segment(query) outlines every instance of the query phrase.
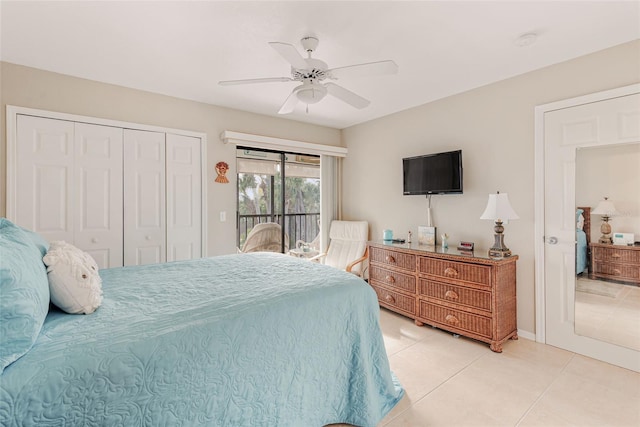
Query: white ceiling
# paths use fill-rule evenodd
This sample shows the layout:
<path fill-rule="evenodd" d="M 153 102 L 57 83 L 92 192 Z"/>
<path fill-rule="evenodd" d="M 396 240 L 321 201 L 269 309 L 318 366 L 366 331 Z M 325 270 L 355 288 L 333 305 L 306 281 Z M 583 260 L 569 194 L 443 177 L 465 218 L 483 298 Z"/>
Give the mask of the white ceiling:
<path fill-rule="evenodd" d="M 640 38 L 640 1 L 371 1 L 349 2 L 319 1 L 227 1 L 56 2 L 2 1 L 1 5 L 0 59 L 4 61 L 196 101 L 274 116 L 297 82 L 221 87 L 216 82 L 223 80 L 289 76 L 290 67 L 267 43 L 271 41 L 288 42 L 300 48 L 299 39 L 308 35 L 318 37 L 320 42 L 314 57 L 327 62 L 330 68 L 388 59 L 394 60 L 400 68 L 397 75 L 341 79 L 340 85 L 370 100 L 371 104 L 361 111 L 329 96 L 305 112 L 302 104 L 286 118 L 340 129 L 592 52 Z M 534 44 L 520 48 L 516 43 L 519 36 L 531 32 L 539 36 Z"/>

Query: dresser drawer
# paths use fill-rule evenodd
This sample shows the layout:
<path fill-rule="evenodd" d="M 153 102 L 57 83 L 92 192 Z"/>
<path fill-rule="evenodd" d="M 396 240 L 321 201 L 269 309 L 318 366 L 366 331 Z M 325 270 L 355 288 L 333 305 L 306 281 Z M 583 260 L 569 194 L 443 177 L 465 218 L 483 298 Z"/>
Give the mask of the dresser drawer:
<path fill-rule="evenodd" d="M 633 264 L 640 267 L 640 251 L 631 249 L 627 249 L 624 247 L 618 247 L 614 246 L 608 247 L 603 247 L 600 246 L 596 247 L 592 247 L 592 251 L 594 260 L 629 264 Z"/>
<path fill-rule="evenodd" d="M 433 304 L 426 301 L 419 300 L 419 312 L 418 317 L 454 328 L 466 331 L 489 338 L 492 336 L 491 322 L 491 318 L 477 315 Z"/>
<path fill-rule="evenodd" d="M 378 263 L 391 266 L 411 272 L 415 272 L 416 266 L 416 256 L 412 254 L 391 250 L 374 247 L 370 247 L 370 262 Z"/>
<path fill-rule="evenodd" d="M 608 263 L 596 261 L 593 266 L 593 272 L 596 274 L 603 274 L 611 277 L 612 278 L 631 279 L 640 280 L 640 265 L 629 265 L 613 263 Z"/>
<path fill-rule="evenodd" d="M 415 297 L 409 297 L 400 293 L 378 286 L 371 284 L 372 287 L 375 291 L 378 297 L 380 304 L 384 306 L 388 306 L 395 308 L 412 315 L 415 315 L 416 311 L 415 304 Z"/>
<path fill-rule="evenodd" d="M 415 276 L 401 273 L 386 269 L 374 266 L 370 266 L 369 279 L 373 284 L 383 284 L 388 287 L 400 289 L 415 294 L 416 290 L 416 281 Z"/>
<path fill-rule="evenodd" d="M 489 266 L 466 263 L 424 257 L 420 257 L 418 269 L 420 274 L 421 273 L 445 279 L 450 279 L 474 283 L 481 285 L 490 286 L 491 267 Z"/>
<path fill-rule="evenodd" d="M 425 279 L 420 279 L 419 286 L 419 295 L 457 304 L 463 305 L 485 311 L 491 312 L 491 292 L 432 281 Z"/>

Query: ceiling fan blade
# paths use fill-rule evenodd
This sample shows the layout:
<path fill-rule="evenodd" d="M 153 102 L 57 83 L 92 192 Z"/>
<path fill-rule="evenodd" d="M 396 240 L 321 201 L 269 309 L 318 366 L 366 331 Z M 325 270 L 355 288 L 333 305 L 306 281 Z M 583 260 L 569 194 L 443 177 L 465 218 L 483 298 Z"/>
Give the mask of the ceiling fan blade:
<path fill-rule="evenodd" d="M 287 77 L 274 77 L 272 78 L 265 78 L 249 79 L 235 80 L 223 81 L 219 81 L 218 84 L 223 86 L 232 85 L 250 84 L 257 83 L 280 82 L 288 82 L 294 79 Z"/>
<path fill-rule="evenodd" d="M 289 114 L 293 112 L 295 107 L 298 103 L 298 99 L 296 93 L 296 87 L 291 93 L 285 101 L 284 103 L 278 112 L 278 114 Z"/>
<path fill-rule="evenodd" d="M 398 66 L 394 61 L 389 60 L 367 63 L 335 68 L 326 71 L 331 79 L 337 79 L 349 77 L 357 77 L 367 75 L 373 75 L 396 74 L 398 71 Z"/>
<path fill-rule="evenodd" d="M 285 43 L 279 42 L 269 42 L 269 45 L 273 48 L 288 62 L 296 69 L 307 69 L 308 67 L 306 60 L 302 57 L 298 51 L 293 45 Z"/>
<path fill-rule="evenodd" d="M 328 82 L 330 83 L 324 84 L 329 94 L 330 94 L 350 105 L 356 108 L 361 109 L 367 107 L 370 103 L 370 101 L 336 84 Z"/>

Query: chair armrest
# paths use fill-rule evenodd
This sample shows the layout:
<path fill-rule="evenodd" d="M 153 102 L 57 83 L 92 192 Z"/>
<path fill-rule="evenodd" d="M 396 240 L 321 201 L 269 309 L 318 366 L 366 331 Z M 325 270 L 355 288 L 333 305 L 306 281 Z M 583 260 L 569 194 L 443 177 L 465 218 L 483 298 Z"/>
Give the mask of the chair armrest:
<path fill-rule="evenodd" d="M 356 265 L 363 262 L 368 259 L 368 249 L 367 247 L 363 256 L 350 263 L 345 267 L 345 271 L 347 272 L 351 272 L 352 268 Z"/>
<path fill-rule="evenodd" d="M 327 256 L 327 253 L 322 253 L 307 259 L 310 261 L 317 261 Z"/>

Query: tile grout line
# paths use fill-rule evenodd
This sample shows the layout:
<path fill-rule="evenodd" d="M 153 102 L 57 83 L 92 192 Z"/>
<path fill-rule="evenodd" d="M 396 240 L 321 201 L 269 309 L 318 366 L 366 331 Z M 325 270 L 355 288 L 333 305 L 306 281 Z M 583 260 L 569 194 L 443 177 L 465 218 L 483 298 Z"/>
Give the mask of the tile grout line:
<path fill-rule="evenodd" d="M 389 425 L 402 414 L 420 402 L 424 399 L 447 383 L 467 369 L 473 364 L 479 360 L 489 355 L 491 353 L 483 353 L 468 363 L 444 381 L 431 390 L 414 402 L 411 405 L 400 412 L 383 425 L 377 427 L 384 427 Z M 415 341 L 411 346 L 405 347 L 407 349 L 415 345 L 423 339 L 419 341 Z M 457 339 L 457 338 L 452 336 L 452 339 Z"/>
<path fill-rule="evenodd" d="M 549 390 L 558 380 L 561 376 L 566 370 L 569 365 L 574 359 L 577 354 L 572 352 L 571 356 L 567 362 L 562 368 L 561 370 L 549 384 L 540 394 L 518 420 L 514 426 L 515 427 L 519 426 L 533 409 L 538 403 L 546 394 Z"/>

